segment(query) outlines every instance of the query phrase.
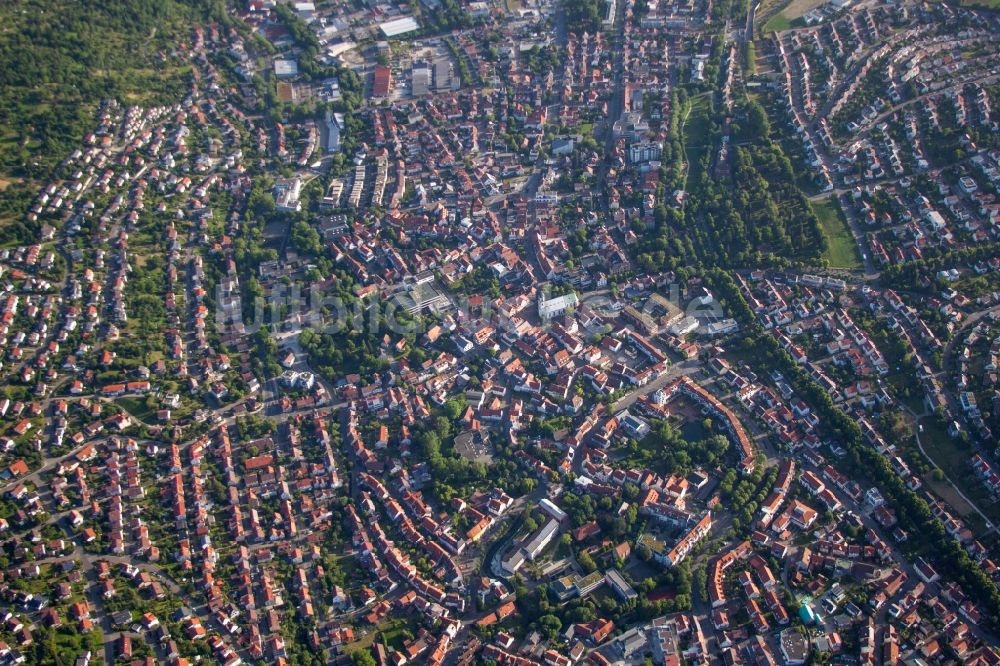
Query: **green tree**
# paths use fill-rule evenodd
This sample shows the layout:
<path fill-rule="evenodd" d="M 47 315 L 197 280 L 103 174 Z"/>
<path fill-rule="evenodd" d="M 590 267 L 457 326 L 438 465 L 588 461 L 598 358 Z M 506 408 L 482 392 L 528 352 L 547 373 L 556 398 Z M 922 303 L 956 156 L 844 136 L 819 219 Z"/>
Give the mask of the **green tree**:
<path fill-rule="evenodd" d="M 547 636 L 549 640 L 554 640 L 558 635 L 562 627 L 562 622 L 557 616 L 550 614 L 544 615 L 538 619 L 539 629 Z"/>
<path fill-rule="evenodd" d="M 353 666 L 376 666 L 376 661 L 368 649 L 356 650 L 351 656 L 351 659 Z"/>

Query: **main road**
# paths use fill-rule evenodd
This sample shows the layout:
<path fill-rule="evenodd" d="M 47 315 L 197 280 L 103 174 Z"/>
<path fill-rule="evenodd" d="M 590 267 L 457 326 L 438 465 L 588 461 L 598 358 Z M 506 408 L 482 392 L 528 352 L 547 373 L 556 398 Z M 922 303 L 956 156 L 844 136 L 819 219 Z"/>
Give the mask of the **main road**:
<path fill-rule="evenodd" d="M 611 413 L 617 413 L 628 408 L 640 398 L 652 393 L 680 377 L 692 374 L 699 370 L 699 361 L 691 359 L 673 365 L 662 373 L 656 378 L 644 385 L 634 389 L 613 403 L 611 407 Z"/>
<path fill-rule="evenodd" d="M 600 167 L 597 180 L 598 191 L 603 193 L 607 191 L 607 173 L 609 169 L 609 163 L 615 144 L 613 128 L 620 118 L 624 111 L 625 67 L 625 22 L 624 15 L 630 2 L 627 1 L 615 11 L 613 29 L 614 34 L 612 44 L 610 49 L 614 59 L 612 66 L 612 78 L 615 88 L 608 106 L 608 111 L 605 123 L 605 154 Z"/>

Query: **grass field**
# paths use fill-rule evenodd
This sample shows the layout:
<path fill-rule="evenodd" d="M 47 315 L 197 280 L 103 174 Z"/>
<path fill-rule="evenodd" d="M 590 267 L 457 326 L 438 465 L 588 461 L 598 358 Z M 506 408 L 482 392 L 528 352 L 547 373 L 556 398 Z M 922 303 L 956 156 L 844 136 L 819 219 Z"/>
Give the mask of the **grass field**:
<path fill-rule="evenodd" d="M 995 523 L 1000 522 L 1000 506 L 990 496 L 984 485 L 975 477 L 969 461 L 974 453 L 973 447 L 964 444 L 949 436 L 945 429 L 935 417 L 924 417 L 920 421 L 924 431 L 920 434 L 920 441 L 926 453 L 936 465 L 940 467 L 950 481 L 960 488 L 965 495 L 971 500 Z M 960 510 L 964 519 L 978 522 L 982 520 L 962 498 L 948 488 L 946 483 L 934 483 L 935 490 L 940 490 L 942 495 Z"/>
<path fill-rule="evenodd" d="M 132 416 L 148 424 L 155 422 L 156 416 L 154 412 L 146 403 L 145 398 L 127 397 L 117 399 L 117 403 L 127 412 Z"/>
<path fill-rule="evenodd" d="M 793 22 L 784 15 L 783 11 L 776 14 L 765 23 L 762 29 L 763 33 L 774 32 L 779 32 L 793 28 Z"/>
<path fill-rule="evenodd" d="M 788 5 L 774 15 L 763 27 L 763 32 L 778 32 L 797 27 L 803 27 L 805 24 L 801 17 L 823 4 L 825 0 L 792 0 Z"/>
<path fill-rule="evenodd" d="M 828 242 L 828 248 L 822 257 L 828 260 L 830 268 L 856 269 L 860 267 L 860 263 L 857 246 L 837 203 L 831 198 L 811 202 L 811 206 L 819 221 L 822 230 Z"/>
<path fill-rule="evenodd" d="M 691 189 L 701 179 L 700 162 L 705 152 L 710 148 L 707 144 L 707 136 L 709 123 L 710 101 L 706 95 L 699 95 L 690 100 L 691 108 L 682 129 L 684 140 L 684 147 L 687 160 L 690 180 L 687 189 Z"/>
<path fill-rule="evenodd" d="M 347 654 L 351 654 L 360 650 L 366 650 L 370 648 L 377 638 L 381 637 L 382 641 L 396 649 L 402 649 L 403 632 L 408 629 L 412 634 L 415 628 L 402 618 L 392 619 L 386 618 L 358 640 L 345 646 L 343 651 Z"/>
<path fill-rule="evenodd" d="M 781 13 L 789 19 L 793 21 L 803 16 L 823 4 L 827 0 L 792 0 L 788 6 L 783 9 Z"/>

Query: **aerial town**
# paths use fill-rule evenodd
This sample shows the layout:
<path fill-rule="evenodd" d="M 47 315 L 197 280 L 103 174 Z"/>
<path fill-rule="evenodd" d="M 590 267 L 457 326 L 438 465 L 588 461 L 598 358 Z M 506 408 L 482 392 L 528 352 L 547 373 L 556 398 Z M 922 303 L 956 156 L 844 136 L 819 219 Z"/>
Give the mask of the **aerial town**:
<path fill-rule="evenodd" d="M 58 17 L 51 0 L 13 0 L 0 52 L 41 61 L 47 44 L 82 44 L 79 58 L 97 79 L 60 82 L 60 64 L 38 70 L 48 85 L 21 88 L 20 64 L 1 77 L 5 98 L 37 111 L 14 123 L 7 101 L 0 115 L 0 308 L 0 664 L 373 666 L 1000 665 L 1000 41 L 1000 5 L 947 0 L 416 0 L 410 3 L 260 0 L 135 2 L 132 34 L 101 16 Z M 68 116 L 50 91 L 81 97 Z"/>

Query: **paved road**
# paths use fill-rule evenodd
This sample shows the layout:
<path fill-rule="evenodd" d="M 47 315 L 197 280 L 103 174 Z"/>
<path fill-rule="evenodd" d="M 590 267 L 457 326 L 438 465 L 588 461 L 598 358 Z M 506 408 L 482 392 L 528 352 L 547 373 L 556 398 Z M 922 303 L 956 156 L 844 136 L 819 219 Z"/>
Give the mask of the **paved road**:
<path fill-rule="evenodd" d="M 761 3 L 758 1 L 750 5 L 745 26 L 742 37 L 742 41 L 753 42 L 753 30 L 754 16 Z"/>
<path fill-rule="evenodd" d="M 915 418 L 917 427 L 915 433 L 915 440 L 919 449 L 926 459 L 937 469 L 941 470 L 945 480 L 953 489 L 983 520 L 987 527 L 987 532 L 979 536 L 984 537 L 996 531 L 1000 530 L 1000 526 L 994 524 L 989 518 L 961 489 L 935 461 L 925 450 L 920 437 L 920 421 L 924 418 L 936 418 L 936 416 L 927 414 L 915 415 L 908 409 Z M 942 371 L 938 375 L 942 382 L 947 381 L 948 376 L 953 369 L 953 352 L 955 343 L 964 338 L 963 331 L 968 330 L 989 313 L 1000 312 L 1000 305 L 974 313 L 968 316 L 956 330 L 946 344 L 943 352 Z M 944 391 L 953 409 L 959 409 L 952 391 Z"/>
<path fill-rule="evenodd" d="M 984 76 L 965 78 L 950 86 L 933 91 L 893 105 L 866 123 L 865 127 L 855 134 L 851 135 L 844 143 L 850 143 L 865 137 L 879 124 L 901 110 L 917 103 L 929 97 L 945 94 L 950 91 L 961 90 L 965 85 L 977 83 L 985 87 L 1000 79 L 1000 72 L 992 71 Z"/>
<path fill-rule="evenodd" d="M 947 373 L 951 371 L 952 359 L 952 353 L 955 343 L 959 340 L 965 338 L 960 334 L 965 330 L 972 327 L 989 313 L 1000 313 L 1000 304 L 987 309 L 970 314 L 965 319 L 954 332 L 943 350 L 942 363 L 943 372 Z"/>
<path fill-rule="evenodd" d="M 915 440 L 919 449 L 924 456 L 934 467 L 942 472 L 945 480 L 952 488 L 983 520 L 987 527 L 987 532 L 979 536 L 983 537 L 987 536 L 997 529 L 985 513 L 969 498 L 960 489 L 948 476 L 946 472 L 938 466 L 924 448 L 920 438 L 921 430 L 920 421 L 925 418 L 936 418 L 936 416 L 921 415 L 917 417 L 915 432 Z"/>
<path fill-rule="evenodd" d="M 612 404 L 610 412 L 615 413 L 627 409 L 640 398 L 650 394 L 674 380 L 682 376 L 692 374 L 700 369 L 696 360 L 688 360 L 681 363 L 675 364 L 661 374 L 655 379 L 644 385 L 633 390 Z"/>
<path fill-rule="evenodd" d="M 607 191 L 607 174 L 609 167 L 609 161 L 615 145 L 613 130 L 614 125 L 620 118 L 624 110 L 624 96 L 625 78 L 624 55 L 625 22 L 622 16 L 626 12 L 623 6 L 615 14 L 614 34 L 610 48 L 613 55 L 612 72 L 612 79 L 615 83 L 615 88 L 608 106 L 608 113 L 605 121 L 605 152 L 604 159 L 600 166 L 597 181 L 599 191 Z"/>

